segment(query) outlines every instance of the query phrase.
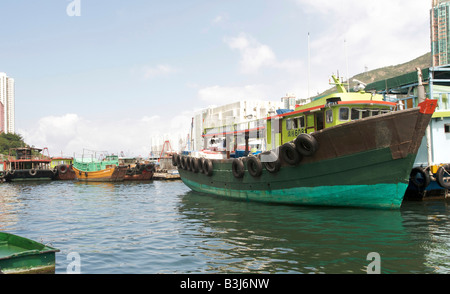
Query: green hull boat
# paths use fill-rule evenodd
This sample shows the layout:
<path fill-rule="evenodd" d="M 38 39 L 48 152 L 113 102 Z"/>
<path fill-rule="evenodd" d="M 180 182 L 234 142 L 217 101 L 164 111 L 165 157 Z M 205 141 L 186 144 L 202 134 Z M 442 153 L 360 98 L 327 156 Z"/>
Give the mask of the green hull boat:
<path fill-rule="evenodd" d="M 207 159 L 175 155 L 174 163 L 178 166 L 182 181 L 193 190 L 232 199 L 288 204 L 399 209 L 408 184 L 409 175 L 424 134 L 436 106 L 436 100 L 426 100 L 415 108 L 370 116 L 307 133 L 301 132 L 294 141 L 282 141 L 282 146 L 262 155 L 231 159 Z M 282 138 L 286 132 L 272 136 Z M 286 117 L 280 117 L 282 126 Z M 293 117 L 304 112 L 289 114 Z M 338 102 L 334 107 L 341 107 Z M 310 112 L 311 107 L 305 111 Z"/>
<path fill-rule="evenodd" d="M 51 274 L 55 273 L 55 253 L 60 251 L 59 250 L 45 245 L 32 240 L 15 235 L 3 232 L 0 232 L 0 272 L 4 274 Z"/>

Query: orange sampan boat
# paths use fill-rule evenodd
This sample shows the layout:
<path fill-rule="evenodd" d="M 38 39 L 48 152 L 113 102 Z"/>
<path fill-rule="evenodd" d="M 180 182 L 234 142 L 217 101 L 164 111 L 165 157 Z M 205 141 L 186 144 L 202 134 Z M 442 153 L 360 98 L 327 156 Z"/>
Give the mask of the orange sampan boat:
<path fill-rule="evenodd" d="M 73 169 L 75 172 L 76 179 L 80 181 L 85 181 L 102 182 L 109 181 L 107 182 L 123 181 L 126 173 L 127 167 L 119 165 L 118 156 L 114 155 L 107 155 L 105 158 L 100 160 L 93 157 L 88 157 L 74 158 L 73 165 Z"/>

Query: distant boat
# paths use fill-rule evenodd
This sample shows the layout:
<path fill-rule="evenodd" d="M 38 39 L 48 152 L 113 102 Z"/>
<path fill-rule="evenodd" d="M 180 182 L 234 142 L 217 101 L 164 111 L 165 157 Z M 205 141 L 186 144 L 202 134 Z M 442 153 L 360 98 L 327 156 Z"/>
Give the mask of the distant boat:
<path fill-rule="evenodd" d="M 337 78 L 333 76 L 338 92 L 314 99 L 311 103 L 296 106 L 295 110 L 267 118 L 264 136 L 259 131 L 253 133 L 257 137 L 265 137 L 268 150 L 256 156 L 247 154 L 241 158 L 219 159 L 199 158 L 183 155 L 177 155 L 174 161 L 177 165 L 182 181 L 193 190 L 232 199 L 288 204 L 357 207 L 398 209 L 401 205 L 408 183 L 411 169 L 426 128 L 437 105 L 437 100 L 426 100 L 415 108 L 399 111 L 391 111 L 396 104 L 383 100 L 383 95 L 374 95 L 362 91 L 349 93 Z M 245 138 L 245 150 L 249 150 L 249 141 L 252 132 L 246 131 L 239 137 L 239 130 L 237 125 L 226 126 L 227 132 L 223 135 L 231 147 Z M 221 133 L 212 131 L 216 136 Z M 208 135 L 208 129 L 203 132 Z"/>
<path fill-rule="evenodd" d="M 99 159 L 92 157 L 87 156 L 83 156 L 80 158 L 74 158 L 72 167 L 75 172 L 76 179 L 80 181 L 95 182 L 110 182 L 123 181 L 126 173 L 127 167 L 119 164 L 118 155 L 106 155 L 103 159 Z"/>
<path fill-rule="evenodd" d="M 44 150 L 48 150 L 45 148 L 43 149 L 31 147 L 21 147 L 19 148 L 11 148 L 9 151 L 9 155 L 5 162 L 6 167 L 3 176 L 4 180 L 8 182 L 19 181 L 52 180 L 55 176 L 55 171 L 50 166 L 51 158 L 41 153 Z"/>
<path fill-rule="evenodd" d="M 0 272 L 4 274 L 48 274 L 55 273 L 55 253 L 61 251 L 51 247 L 26 238 L 4 232 L 0 232 Z"/>
<path fill-rule="evenodd" d="M 76 179 L 75 172 L 72 168 L 73 161 L 73 157 L 52 157 L 50 166 L 53 168 L 55 175 L 55 180 L 72 180 Z"/>

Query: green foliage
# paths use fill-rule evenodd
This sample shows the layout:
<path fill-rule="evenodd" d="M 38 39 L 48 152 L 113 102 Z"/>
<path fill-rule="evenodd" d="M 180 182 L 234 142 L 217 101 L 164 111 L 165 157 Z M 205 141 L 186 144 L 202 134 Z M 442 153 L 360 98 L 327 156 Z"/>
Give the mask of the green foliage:
<path fill-rule="evenodd" d="M 0 136 L 0 154 L 7 154 L 9 153 L 9 149 L 12 148 L 24 147 L 28 146 L 23 140 L 22 136 L 19 134 L 15 134 L 7 133 L 9 134 L 1 133 Z"/>

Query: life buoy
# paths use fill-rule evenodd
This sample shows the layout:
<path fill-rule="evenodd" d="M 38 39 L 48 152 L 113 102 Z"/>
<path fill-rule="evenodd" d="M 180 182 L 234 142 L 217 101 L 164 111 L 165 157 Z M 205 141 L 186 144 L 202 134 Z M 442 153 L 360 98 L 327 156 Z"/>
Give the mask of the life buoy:
<path fill-rule="evenodd" d="M 232 171 L 233 175 L 237 178 L 242 178 L 244 175 L 244 165 L 242 161 L 236 158 L 235 158 L 232 163 Z"/>
<path fill-rule="evenodd" d="M 209 159 L 205 159 L 203 165 L 203 169 L 204 173 L 208 176 L 212 176 L 213 172 L 213 164 L 211 160 Z"/>
<path fill-rule="evenodd" d="M 67 171 L 67 166 L 63 164 L 61 165 L 59 165 L 58 168 L 58 172 L 62 174 L 65 174 Z"/>
<path fill-rule="evenodd" d="M 450 164 L 444 164 L 446 165 L 442 165 L 438 170 L 436 174 L 436 178 L 438 183 L 441 187 L 446 189 L 450 189 Z"/>
<path fill-rule="evenodd" d="M 282 159 L 287 163 L 291 165 L 295 165 L 299 163 L 302 159 L 302 154 L 298 153 L 296 148 L 294 144 L 289 142 L 287 142 L 281 146 L 280 151 Z"/>
<path fill-rule="evenodd" d="M 262 164 L 258 157 L 250 156 L 247 160 L 247 169 L 250 175 L 254 176 L 252 177 L 257 177 L 261 176 L 262 172 Z"/>
<path fill-rule="evenodd" d="M 298 135 L 294 142 L 296 148 L 298 152 L 304 156 L 311 156 L 318 150 L 319 146 L 319 145 L 316 139 L 312 135 L 305 133 L 301 133 L 303 134 Z"/>
<path fill-rule="evenodd" d="M 37 171 L 34 169 L 30 169 L 29 172 L 30 175 L 32 176 L 36 175 Z"/>
<path fill-rule="evenodd" d="M 9 171 L 10 176 L 11 175 L 14 175 L 15 174 L 15 170 L 13 169 Z"/>
<path fill-rule="evenodd" d="M 173 166 L 177 166 L 177 159 L 178 155 L 177 154 L 173 154 L 172 157 L 172 164 Z"/>
<path fill-rule="evenodd" d="M 430 176 L 426 170 L 421 167 L 417 167 L 413 168 L 410 174 L 410 180 L 412 184 L 418 188 L 423 189 L 427 187 L 430 183 Z"/>
<path fill-rule="evenodd" d="M 269 151 L 262 153 L 259 155 L 262 163 L 266 169 L 268 171 L 271 173 L 275 173 L 279 171 L 281 167 L 281 163 L 280 159 L 277 154 L 273 151 Z"/>

